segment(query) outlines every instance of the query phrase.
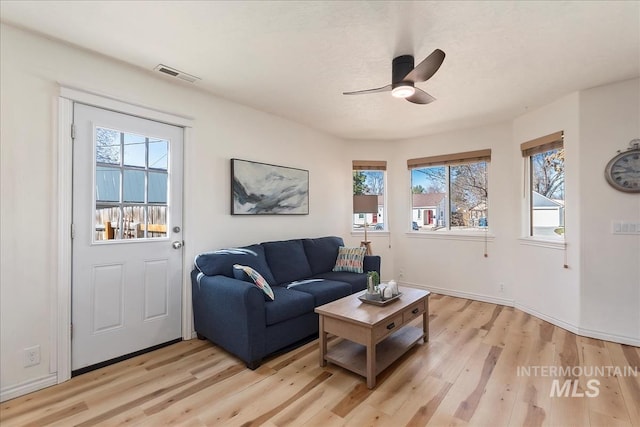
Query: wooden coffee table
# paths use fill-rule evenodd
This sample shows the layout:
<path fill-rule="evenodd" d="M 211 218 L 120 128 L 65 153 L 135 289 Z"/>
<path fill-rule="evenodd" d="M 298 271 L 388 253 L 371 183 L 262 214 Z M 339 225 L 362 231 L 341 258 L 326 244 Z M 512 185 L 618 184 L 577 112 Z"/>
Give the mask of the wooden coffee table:
<path fill-rule="evenodd" d="M 352 371 L 367 378 L 368 389 L 375 388 L 376 376 L 422 339 L 427 342 L 429 338 L 428 323 L 428 299 L 430 292 L 422 290 L 404 287 L 398 290 L 403 294 L 397 300 L 384 306 L 378 306 L 362 302 L 357 298 L 360 293 L 351 295 L 316 308 L 315 312 L 319 314 L 319 330 L 320 366 L 326 366 L 327 361 Z M 344 339 L 327 349 L 327 334 L 335 335 Z M 412 326 L 407 324 L 422 315 L 422 328 Z"/>

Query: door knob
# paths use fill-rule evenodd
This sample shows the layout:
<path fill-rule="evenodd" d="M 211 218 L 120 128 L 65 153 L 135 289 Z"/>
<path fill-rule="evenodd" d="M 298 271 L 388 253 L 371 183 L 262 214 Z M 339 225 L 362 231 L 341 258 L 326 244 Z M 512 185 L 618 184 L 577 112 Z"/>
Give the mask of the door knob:
<path fill-rule="evenodd" d="M 178 249 L 182 248 L 183 244 L 183 242 L 179 241 L 175 241 L 171 243 L 174 249 Z"/>

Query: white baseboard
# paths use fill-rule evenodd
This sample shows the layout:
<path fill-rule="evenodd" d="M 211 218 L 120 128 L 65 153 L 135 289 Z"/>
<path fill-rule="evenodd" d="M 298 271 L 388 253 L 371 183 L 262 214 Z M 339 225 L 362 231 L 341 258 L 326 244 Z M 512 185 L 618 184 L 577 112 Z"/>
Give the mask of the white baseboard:
<path fill-rule="evenodd" d="M 640 339 L 631 337 L 613 334 L 605 332 L 581 328 L 576 325 L 555 317 L 546 314 L 514 300 L 503 298 L 498 298 L 491 296 L 450 289 L 405 282 L 400 282 L 400 285 L 427 290 L 439 294 L 485 302 L 501 305 L 513 307 L 573 333 L 577 335 L 597 339 L 623 344 L 640 347 Z"/>
<path fill-rule="evenodd" d="M 578 335 L 583 335 L 579 333 L 579 328 L 575 325 L 565 321 L 552 316 L 547 315 L 530 307 L 520 303 L 515 303 L 514 307 L 522 311 L 532 315 L 536 317 L 546 321 L 554 325 Z"/>
<path fill-rule="evenodd" d="M 637 347 L 640 347 L 640 339 L 631 337 L 623 336 L 607 333 L 600 331 L 591 330 L 584 328 L 579 328 L 579 335 L 585 336 L 591 338 L 609 341 L 617 343 L 624 344 Z"/>
<path fill-rule="evenodd" d="M 0 403 L 29 393 L 57 384 L 57 374 L 51 374 L 49 375 L 24 382 L 16 385 L 10 386 L 0 390 Z"/>
<path fill-rule="evenodd" d="M 514 305 L 514 301 L 506 298 L 498 298 L 484 295 L 449 289 L 404 282 L 401 282 L 400 285 L 405 286 L 427 290 L 439 294 L 469 299 L 484 302 L 513 307 Z"/>

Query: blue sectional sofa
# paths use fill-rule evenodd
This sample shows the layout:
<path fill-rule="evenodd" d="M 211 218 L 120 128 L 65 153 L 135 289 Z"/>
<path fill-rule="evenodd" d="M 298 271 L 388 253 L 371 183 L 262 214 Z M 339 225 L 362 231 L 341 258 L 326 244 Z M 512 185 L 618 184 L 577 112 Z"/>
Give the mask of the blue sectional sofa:
<path fill-rule="evenodd" d="M 345 245 L 342 238 L 332 237 L 267 242 L 239 248 L 226 249 L 200 254 L 195 259 L 195 269 L 191 272 L 194 320 L 195 329 L 199 339 L 207 339 L 243 360 L 249 368 L 254 369 L 258 367 L 265 356 L 293 347 L 318 333 L 318 315 L 313 311 L 315 307 L 366 289 L 367 271 L 380 272 L 380 256 L 364 256 L 363 273 L 339 271 L 333 271 L 340 247 Z M 242 278 L 234 268 L 235 264 L 249 266 L 262 275 L 272 289 L 274 296 L 273 301 L 247 277 Z"/>

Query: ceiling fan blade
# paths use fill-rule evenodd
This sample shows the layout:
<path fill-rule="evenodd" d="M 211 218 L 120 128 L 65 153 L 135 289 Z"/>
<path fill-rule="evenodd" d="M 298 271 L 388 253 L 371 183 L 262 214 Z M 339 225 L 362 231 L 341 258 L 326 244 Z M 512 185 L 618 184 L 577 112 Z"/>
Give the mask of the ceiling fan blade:
<path fill-rule="evenodd" d="M 444 60 L 445 54 L 442 50 L 436 49 L 425 59 L 411 71 L 407 74 L 403 80 L 407 81 L 418 82 L 424 82 L 434 75 L 440 67 Z"/>
<path fill-rule="evenodd" d="M 378 88 L 365 90 L 349 92 L 343 92 L 343 95 L 356 95 L 374 93 L 390 91 L 392 89 L 392 85 L 386 85 L 386 86 Z"/>
<path fill-rule="evenodd" d="M 422 90 L 418 88 L 415 88 L 415 93 L 411 96 L 406 98 L 407 101 L 417 104 L 427 104 L 432 102 L 436 100 L 434 97 Z"/>

